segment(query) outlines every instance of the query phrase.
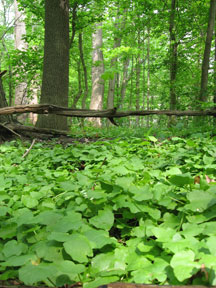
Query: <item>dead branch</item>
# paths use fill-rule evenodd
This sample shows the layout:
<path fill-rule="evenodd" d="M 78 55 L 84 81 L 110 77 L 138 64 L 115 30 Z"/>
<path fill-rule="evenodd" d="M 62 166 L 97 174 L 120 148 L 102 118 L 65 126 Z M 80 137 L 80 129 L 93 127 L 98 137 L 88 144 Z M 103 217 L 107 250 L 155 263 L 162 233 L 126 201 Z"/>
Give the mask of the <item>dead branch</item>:
<path fill-rule="evenodd" d="M 30 113 L 30 112 L 38 114 L 53 114 L 65 116 L 70 117 L 78 117 L 82 118 L 86 117 L 113 118 L 118 118 L 132 116 L 160 115 L 175 116 L 179 117 L 180 116 L 216 116 L 216 110 L 194 111 L 188 110 L 190 111 L 181 111 L 173 110 L 175 111 L 167 110 L 154 110 L 132 111 L 124 111 L 116 112 L 116 108 L 104 110 L 100 110 L 78 109 L 73 109 L 54 105 L 44 104 L 34 104 L 30 105 L 21 105 L 9 107 L 5 107 L 0 109 L 0 115 L 6 115 L 26 113 Z"/>
<path fill-rule="evenodd" d="M 24 158 L 28 155 L 30 151 L 33 147 L 35 143 L 36 139 L 33 139 L 33 140 L 30 146 L 22 156 L 22 158 Z"/>

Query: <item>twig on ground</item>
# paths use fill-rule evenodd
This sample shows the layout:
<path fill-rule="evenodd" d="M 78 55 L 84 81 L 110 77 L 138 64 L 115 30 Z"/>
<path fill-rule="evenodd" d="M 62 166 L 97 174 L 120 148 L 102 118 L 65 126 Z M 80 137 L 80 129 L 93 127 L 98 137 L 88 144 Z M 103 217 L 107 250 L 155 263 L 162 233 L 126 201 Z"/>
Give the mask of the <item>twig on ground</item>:
<path fill-rule="evenodd" d="M 33 139 L 33 140 L 30 147 L 28 147 L 30 148 L 26 150 L 26 151 L 22 156 L 22 158 L 24 158 L 28 155 L 30 151 L 33 147 L 36 141 L 36 139 Z"/>

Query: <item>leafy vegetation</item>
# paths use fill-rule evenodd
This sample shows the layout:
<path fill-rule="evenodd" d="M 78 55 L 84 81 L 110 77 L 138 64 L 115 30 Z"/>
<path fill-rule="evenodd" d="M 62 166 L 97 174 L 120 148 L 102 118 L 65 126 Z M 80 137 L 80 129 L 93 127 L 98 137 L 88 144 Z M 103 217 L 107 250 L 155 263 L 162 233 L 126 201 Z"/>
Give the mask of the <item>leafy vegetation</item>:
<path fill-rule="evenodd" d="M 99 139 L 96 143 L 88 142 L 84 144 L 77 142 L 66 147 L 60 145 L 36 143 L 27 156 L 23 156 L 30 143 L 13 142 L 0 145 L 0 280 L 18 279 L 26 285 L 42 284 L 60 286 L 77 282 L 82 282 L 85 288 L 93 288 L 103 284 L 117 281 L 153 284 L 207 284 L 216 285 L 215 243 L 216 239 L 216 196 L 216 183 L 210 180 L 216 177 L 216 139 L 196 133 L 189 138 L 174 137 L 160 141 L 151 134 L 141 137 L 115 137 L 111 140 Z"/>

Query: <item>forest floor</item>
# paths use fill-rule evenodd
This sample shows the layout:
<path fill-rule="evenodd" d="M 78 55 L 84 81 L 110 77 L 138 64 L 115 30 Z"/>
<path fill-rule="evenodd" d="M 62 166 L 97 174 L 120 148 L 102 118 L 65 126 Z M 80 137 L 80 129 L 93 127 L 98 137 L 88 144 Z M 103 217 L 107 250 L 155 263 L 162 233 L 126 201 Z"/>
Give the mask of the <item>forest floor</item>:
<path fill-rule="evenodd" d="M 169 131 L 157 130 L 159 132 L 124 129 L 118 128 L 111 133 L 107 130 L 81 129 L 71 131 L 71 135 L 54 137 L 24 134 L 20 137 L 11 133 L 11 138 L 2 139 L 0 147 L 0 282 L 0 288 L 7 284 L 22 287 L 42 286 L 51 287 L 73 287 L 81 285 L 85 288 L 104 287 L 113 282 L 125 282 L 131 288 L 132 283 L 141 283 L 157 285 L 216 285 L 215 243 L 216 235 L 216 137 L 212 137 L 212 131 L 196 131 L 187 136 L 190 131 Z"/>

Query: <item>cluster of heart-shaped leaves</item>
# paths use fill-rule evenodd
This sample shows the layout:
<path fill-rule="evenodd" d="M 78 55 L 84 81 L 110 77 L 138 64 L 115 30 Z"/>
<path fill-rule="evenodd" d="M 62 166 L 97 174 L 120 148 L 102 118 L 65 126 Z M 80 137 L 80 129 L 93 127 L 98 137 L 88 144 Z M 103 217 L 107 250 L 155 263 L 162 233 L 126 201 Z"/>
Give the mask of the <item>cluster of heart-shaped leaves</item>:
<path fill-rule="evenodd" d="M 18 279 L 28 285 L 42 284 L 59 286 L 80 282 L 87 288 L 91 288 L 117 281 L 151 284 L 207 284 L 216 285 L 216 228 L 216 161 L 216 144 L 214 139 L 187 139 L 175 138 L 161 142 L 149 135 L 145 141 L 139 138 L 121 139 L 84 144 L 75 143 L 69 146 L 35 144 L 27 156 L 22 157 L 29 145 L 15 142 L 0 145 L 0 280 Z"/>

